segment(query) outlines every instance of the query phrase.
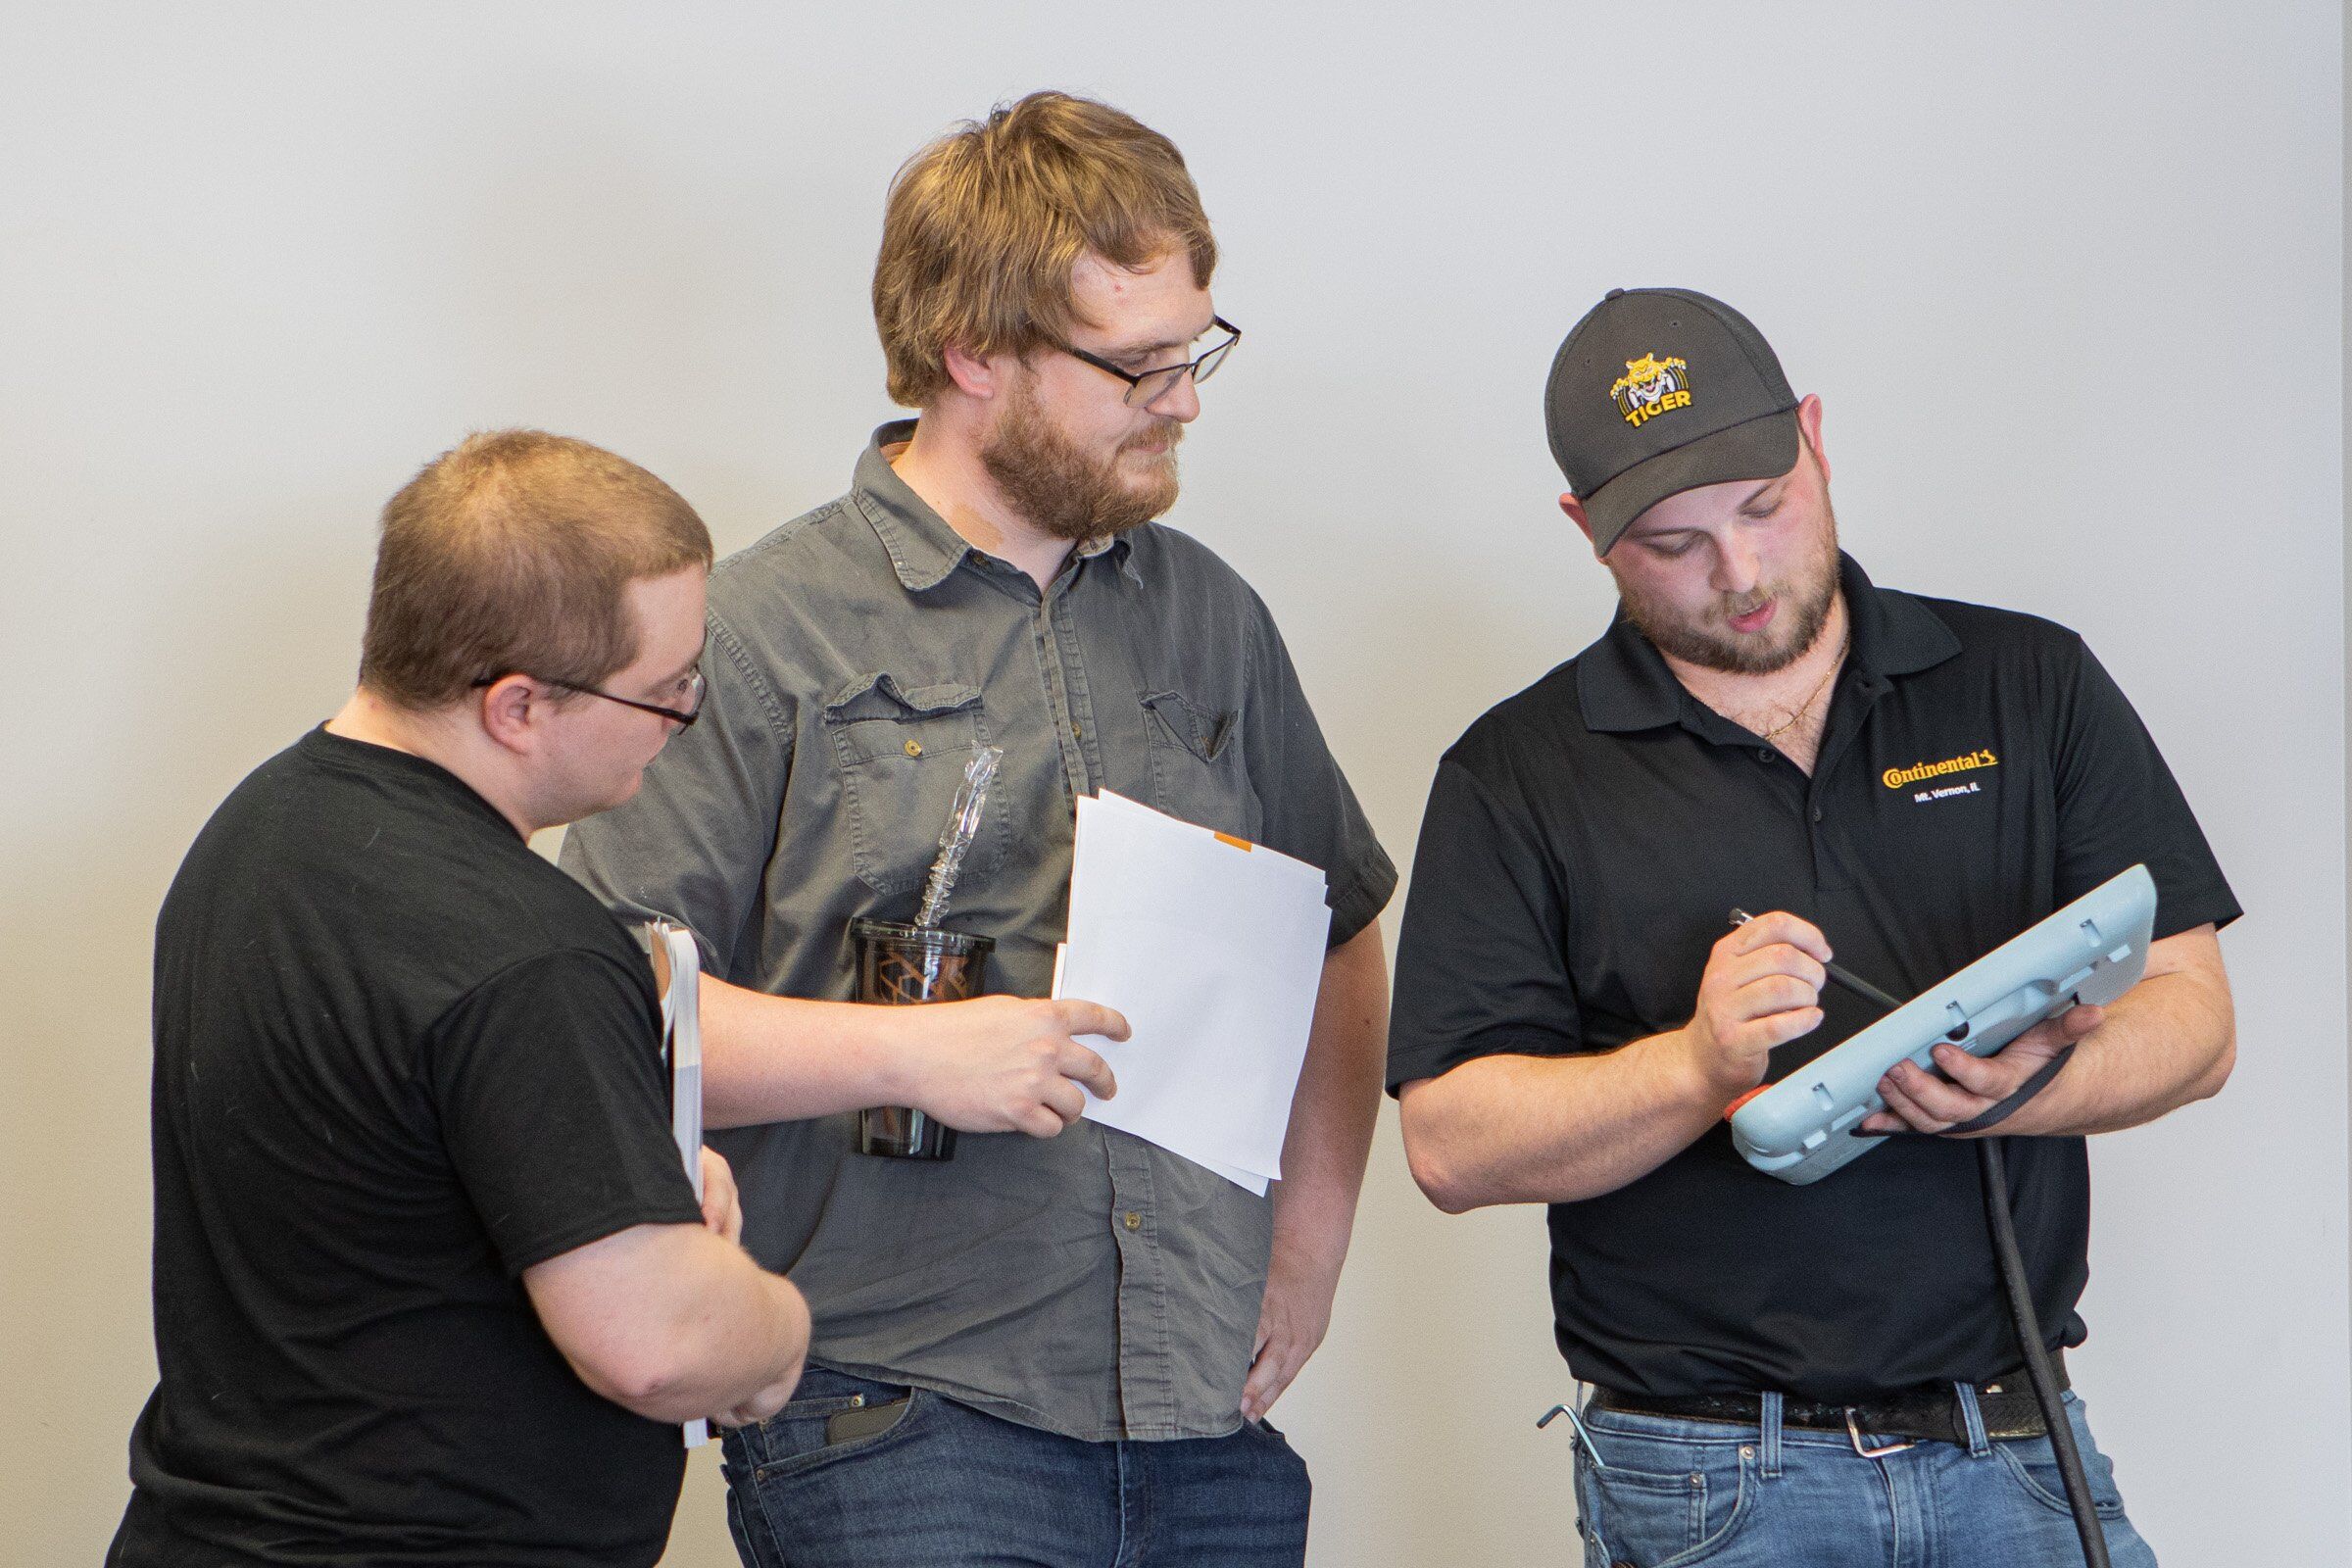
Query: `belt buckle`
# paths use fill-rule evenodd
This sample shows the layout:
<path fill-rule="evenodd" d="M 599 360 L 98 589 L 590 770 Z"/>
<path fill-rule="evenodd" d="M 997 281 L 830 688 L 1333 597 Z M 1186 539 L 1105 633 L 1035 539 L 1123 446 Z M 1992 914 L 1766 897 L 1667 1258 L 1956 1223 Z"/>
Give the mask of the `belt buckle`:
<path fill-rule="evenodd" d="M 1860 1458 L 1873 1459 L 1904 1451 L 1917 1446 L 1914 1440 L 1906 1440 L 1876 1447 L 1866 1446 L 1856 1420 L 1854 1407 L 1847 1405 L 1844 1409 L 1845 1424 L 1853 1450 Z"/>

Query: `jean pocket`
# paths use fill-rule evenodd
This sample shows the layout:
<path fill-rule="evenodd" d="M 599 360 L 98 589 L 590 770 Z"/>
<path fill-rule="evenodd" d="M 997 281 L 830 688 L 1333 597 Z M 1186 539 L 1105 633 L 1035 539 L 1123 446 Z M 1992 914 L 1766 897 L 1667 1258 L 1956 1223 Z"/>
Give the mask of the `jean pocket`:
<path fill-rule="evenodd" d="M 754 1483 L 782 1480 L 902 1441 L 930 1396 L 924 1391 L 819 1368 L 809 1368 L 794 1397 L 770 1417 L 742 1434 Z M 881 1409 L 897 1404 L 896 1418 L 838 1442 L 827 1431 L 837 1416 Z"/>
<path fill-rule="evenodd" d="M 2053 1446 L 2044 1438 L 1998 1441 L 1992 1446 L 2005 1470 L 2029 1497 L 2059 1513 L 2072 1515 Z M 2096 1513 L 2105 1520 L 2124 1517 L 2125 1508 L 2109 1458 L 2095 1446 L 2079 1399 L 2069 1391 L 2063 1396 Z"/>
<path fill-rule="evenodd" d="M 865 885 L 879 893 L 904 892 L 919 885 L 937 852 L 939 837 L 973 753 L 989 740 L 981 690 L 971 685 L 876 671 L 855 676 L 824 700 L 822 715 L 846 802 L 855 869 Z M 1001 790 L 992 796 L 982 827 L 964 861 L 968 870 L 986 873 L 999 868 L 1004 856 L 1006 815 Z"/>
<path fill-rule="evenodd" d="M 1595 1437 L 1609 1455 L 1606 1465 L 1594 1462 L 1592 1450 L 1580 1442 L 1576 1469 L 1576 1493 L 1589 1564 L 1632 1563 L 1642 1568 L 1680 1568 L 1699 1564 L 1731 1544 L 1754 1507 L 1756 1483 L 1752 1446 L 1714 1444 L 1679 1445 L 1595 1430 Z"/>
<path fill-rule="evenodd" d="M 1145 694 L 1140 700 L 1146 711 L 1154 807 L 1167 813 L 1201 826 L 1254 840 L 1262 827 L 1262 814 L 1246 766 L 1240 711 L 1195 700 L 1173 689 Z"/>

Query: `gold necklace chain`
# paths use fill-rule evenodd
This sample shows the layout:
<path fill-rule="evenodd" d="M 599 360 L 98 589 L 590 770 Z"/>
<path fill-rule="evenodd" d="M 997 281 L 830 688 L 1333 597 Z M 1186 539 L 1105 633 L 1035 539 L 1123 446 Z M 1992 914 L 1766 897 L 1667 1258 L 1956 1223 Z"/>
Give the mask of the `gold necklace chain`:
<path fill-rule="evenodd" d="M 1841 642 L 1839 653 L 1820 681 L 1803 702 L 1783 723 L 1762 733 L 1760 738 L 1770 741 L 1793 727 L 1805 717 L 1828 685 L 1841 667 L 1844 660 L 1850 650 L 1850 626 Z"/>

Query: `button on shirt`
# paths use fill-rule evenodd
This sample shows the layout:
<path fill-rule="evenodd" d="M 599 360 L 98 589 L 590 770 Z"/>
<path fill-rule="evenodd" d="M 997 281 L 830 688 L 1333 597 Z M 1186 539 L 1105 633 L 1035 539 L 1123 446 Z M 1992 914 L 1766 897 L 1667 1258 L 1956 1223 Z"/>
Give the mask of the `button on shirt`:
<path fill-rule="evenodd" d="M 1823 928 L 1842 966 L 1899 997 L 1918 993 L 2111 876 L 2145 861 L 2159 889 L 2158 938 L 2239 912 L 2180 790 L 2127 700 L 2074 633 L 2031 616 L 1876 588 L 1849 558 L 1839 567 L 1853 634 L 1813 775 L 1686 693 L 1649 643 L 1623 616 L 1585 653 L 1481 718 L 1444 758 L 1425 816 L 1401 933 L 1389 1076 L 1393 1088 L 1485 1055 L 1596 1054 L 1683 1025 L 1731 908 L 1792 910 Z M 2000 1299 L 1972 1150 L 1959 1140 L 1893 1140 L 1820 1184 L 1792 1188 L 1747 1167 L 1720 1123 L 1690 1147 L 1618 1191 L 1549 1208 L 1556 1338 L 1578 1377 L 1629 1392 L 1669 1395 L 1771 1389 L 1839 1402 L 1923 1382 L 1991 1379 L 2021 1360 Z M 2079 1344 L 2089 1202 L 2083 1139 L 2045 1137 L 2011 1142 L 2012 1206 L 2041 1323 Z M 1772 1054 L 1775 1081 L 1875 1019 L 1871 1006 L 1832 987 L 1822 1028 Z"/>
<path fill-rule="evenodd" d="M 1237 574 L 1191 537 L 1154 523 L 1080 548 L 1044 593 L 1021 569 L 970 547 L 896 475 L 885 453 L 914 428 L 906 421 L 878 430 L 849 495 L 776 530 L 716 568 L 710 583 L 706 712 L 656 759 L 634 802 L 570 829 L 562 862 L 626 918 L 664 916 L 696 931 L 713 975 L 769 994 L 847 1000 L 856 994 L 851 919 L 911 919 L 956 787 L 976 746 L 1004 752 L 944 924 L 996 938 L 987 990 L 1042 998 L 1063 929 L 1077 798 L 1106 789 L 1317 864 L 1330 881 L 1334 947 L 1370 924 L 1393 890 L 1396 875 L 1324 742 L 1267 610 Z M 1152 1145 L 1082 1119 L 1055 1138 L 962 1134 L 952 1161 L 926 1162 L 856 1154 L 850 1115 L 714 1133 L 710 1141 L 735 1166 L 753 1254 L 800 1283 L 813 1306 L 815 1362 L 934 1390 L 1006 1418 L 1091 1441 L 1222 1435 L 1236 1428 L 1270 1247 L 1269 1201 Z"/>

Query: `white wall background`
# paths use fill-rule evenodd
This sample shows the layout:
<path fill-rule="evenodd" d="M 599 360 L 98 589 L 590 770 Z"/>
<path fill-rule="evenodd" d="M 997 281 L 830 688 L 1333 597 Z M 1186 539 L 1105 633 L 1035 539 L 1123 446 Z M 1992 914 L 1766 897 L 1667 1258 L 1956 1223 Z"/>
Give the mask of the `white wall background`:
<path fill-rule="evenodd" d="M 416 464 L 471 427 L 529 421 L 607 443 L 675 482 L 730 549 L 839 490 L 885 399 L 864 297 L 885 182 L 901 158 L 946 122 L 1041 84 L 1097 92 L 1171 133 L 1192 160 L 1227 254 L 1216 295 L 1250 340 L 1208 398 L 1176 519 L 1232 558 L 1275 607 L 1341 758 L 1401 862 L 1437 755 L 1469 719 L 1597 634 L 1610 589 L 1555 511 L 1538 395 L 1557 339 L 1608 286 L 1684 282 L 1740 304 L 1780 346 L 1798 390 L 1823 393 L 1846 541 L 1882 582 L 2042 612 L 2084 630 L 2163 742 L 2251 915 L 2225 939 L 2240 1001 L 2242 1066 L 2222 1100 L 2099 1145 L 2089 1344 L 2076 1362 L 2137 1518 L 2173 1566 L 2348 1560 L 2341 468 L 2341 16 L 2322 0 L 2244 6 L 1487 5 L 1406 6 L 10 5 L 0 12 L 0 1557 L 39 1564 L 94 1560 L 123 1502 L 123 1439 L 154 1373 L 147 1335 L 146 961 L 153 909 L 192 832 L 241 773 L 336 706 L 355 659 L 375 509 Z M 1332 1339 L 1278 1413 L 1317 1468 L 1317 1564 L 1571 1561 L 1567 1440 L 1531 1423 L 1568 1385 L 1549 1341 L 1538 1212 L 1442 1218 L 1413 1192 L 1386 1122 Z M 729 1562 L 711 1468 L 697 1461 L 671 1561 Z"/>

